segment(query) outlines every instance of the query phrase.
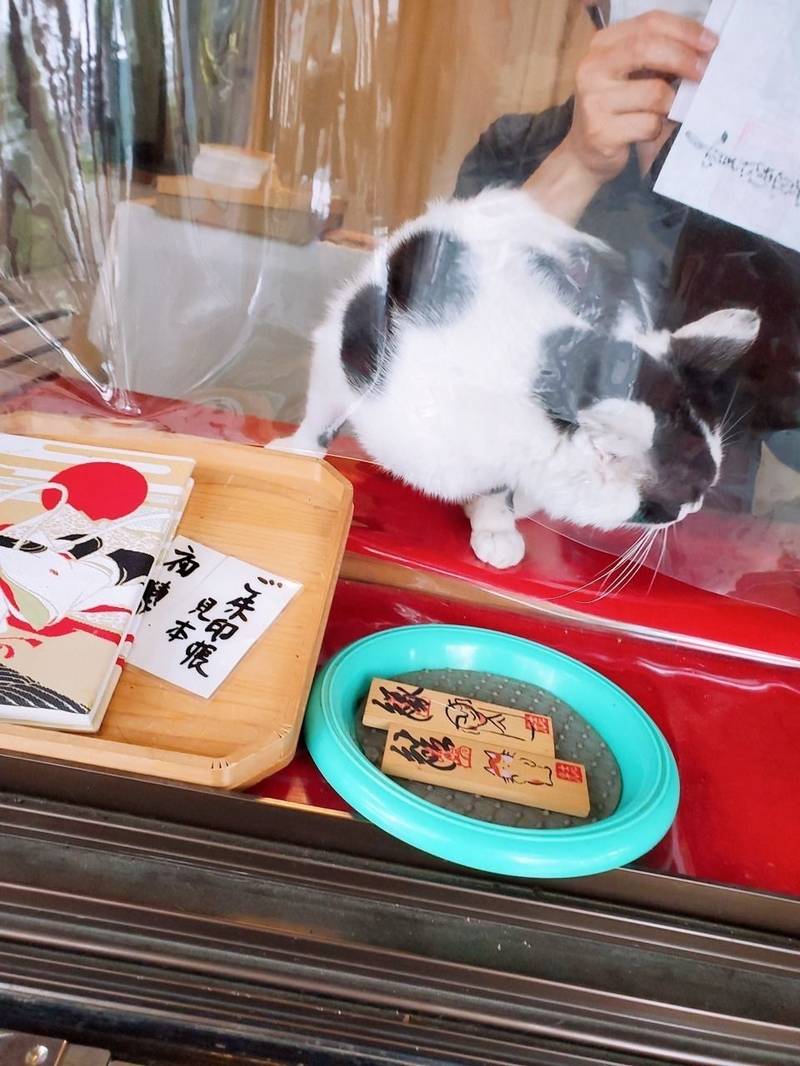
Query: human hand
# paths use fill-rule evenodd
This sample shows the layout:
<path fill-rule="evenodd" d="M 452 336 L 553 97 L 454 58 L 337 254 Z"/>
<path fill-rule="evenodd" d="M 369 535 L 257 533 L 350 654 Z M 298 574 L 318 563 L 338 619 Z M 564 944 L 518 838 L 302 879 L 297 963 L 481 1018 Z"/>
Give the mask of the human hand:
<path fill-rule="evenodd" d="M 586 180 L 598 187 L 617 176 L 626 165 L 631 144 L 656 141 L 661 135 L 676 92 L 665 79 L 678 78 L 700 81 L 717 41 L 716 35 L 697 22 L 660 11 L 653 11 L 616 24 L 598 32 L 577 71 L 573 121 L 569 133 L 558 150 L 564 161 L 582 172 Z"/>

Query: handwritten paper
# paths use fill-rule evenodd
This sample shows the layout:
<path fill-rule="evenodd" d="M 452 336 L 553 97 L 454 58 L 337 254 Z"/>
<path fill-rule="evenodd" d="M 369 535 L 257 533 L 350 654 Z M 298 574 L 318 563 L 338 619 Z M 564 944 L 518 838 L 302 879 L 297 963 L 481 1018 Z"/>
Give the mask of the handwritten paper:
<path fill-rule="evenodd" d="M 795 0 L 736 0 L 724 24 L 722 36 L 655 185 L 656 192 L 800 251 L 800 64 L 797 60 L 797 43 L 800 39 L 800 4 Z"/>
<path fill-rule="evenodd" d="M 138 614 L 146 616 L 143 625 L 147 627 L 157 624 L 161 617 L 169 613 L 175 598 L 200 586 L 210 573 L 227 558 L 224 554 L 185 537 L 179 535 L 173 541 L 165 556 L 164 561 L 148 582 Z"/>
<path fill-rule="evenodd" d="M 157 576 L 157 581 L 169 583 L 169 588 L 149 610 L 137 635 L 129 661 L 134 665 L 179 687 L 206 698 L 212 695 L 246 653 L 275 620 L 301 589 L 300 584 L 181 538 L 177 538 Z"/>

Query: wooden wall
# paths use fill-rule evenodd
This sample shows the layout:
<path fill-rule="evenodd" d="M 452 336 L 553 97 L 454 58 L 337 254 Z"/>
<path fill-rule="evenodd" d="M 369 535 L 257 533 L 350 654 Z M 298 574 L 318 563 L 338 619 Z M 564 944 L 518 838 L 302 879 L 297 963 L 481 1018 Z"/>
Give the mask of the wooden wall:
<path fill-rule="evenodd" d="M 283 181 L 291 183 L 328 169 L 350 202 L 346 226 L 374 233 L 419 213 L 428 198 L 451 192 L 460 161 L 486 126 L 497 116 L 508 111 L 538 111 L 569 96 L 575 66 L 592 33 L 591 24 L 579 0 L 269 0 L 263 5 L 262 56 L 253 109 L 252 146 L 274 151 Z"/>

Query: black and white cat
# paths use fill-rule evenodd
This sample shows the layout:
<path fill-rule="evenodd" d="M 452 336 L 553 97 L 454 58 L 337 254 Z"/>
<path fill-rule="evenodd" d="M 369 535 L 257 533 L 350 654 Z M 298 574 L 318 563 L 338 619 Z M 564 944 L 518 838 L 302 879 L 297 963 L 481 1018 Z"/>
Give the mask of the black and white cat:
<path fill-rule="evenodd" d="M 296 433 L 272 446 L 321 454 L 346 421 L 368 454 L 395 475 L 431 496 L 464 504 L 472 526 L 471 544 L 478 558 L 498 568 L 519 563 L 525 546 L 514 519 L 541 511 L 554 518 L 605 529 L 636 523 L 667 526 L 698 510 L 718 477 L 722 458 L 720 380 L 757 337 L 760 316 L 746 309 L 719 311 L 672 333 L 653 330 L 647 298 L 615 251 L 546 214 L 522 191 L 494 188 L 472 199 L 433 203 L 423 216 L 400 228 L 353 282 L 337 295 L 316 334 L 306 414 Z"/>

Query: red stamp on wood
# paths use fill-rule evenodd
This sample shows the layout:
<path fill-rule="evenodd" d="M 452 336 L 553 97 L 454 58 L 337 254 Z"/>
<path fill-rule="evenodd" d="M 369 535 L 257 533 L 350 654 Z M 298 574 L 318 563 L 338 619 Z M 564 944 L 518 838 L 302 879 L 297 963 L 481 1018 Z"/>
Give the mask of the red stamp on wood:
<path fill-rule="evenodd" d="M 556 771 L 556 777 L 562 780 L 578 783 L 582 783 L 584 779 L 582 768 L 578 765 L 565 763 L 557 761 L 555 765 Z"/>
<path fill-rule="evenodd" d="M 470 768 L 472 764 L 472 749 L 466 745 L 457 747 L 453 753 L 453 759 L 460 767 Z"/>
<path fill-rule="evenodd" d="M 545 734 L 550 734 L 550 722 L 547 716 L 530 713 L 525 713 L 524 718 L 525 727 L 530 730 L 532 734 L 538 733 Z"/>

